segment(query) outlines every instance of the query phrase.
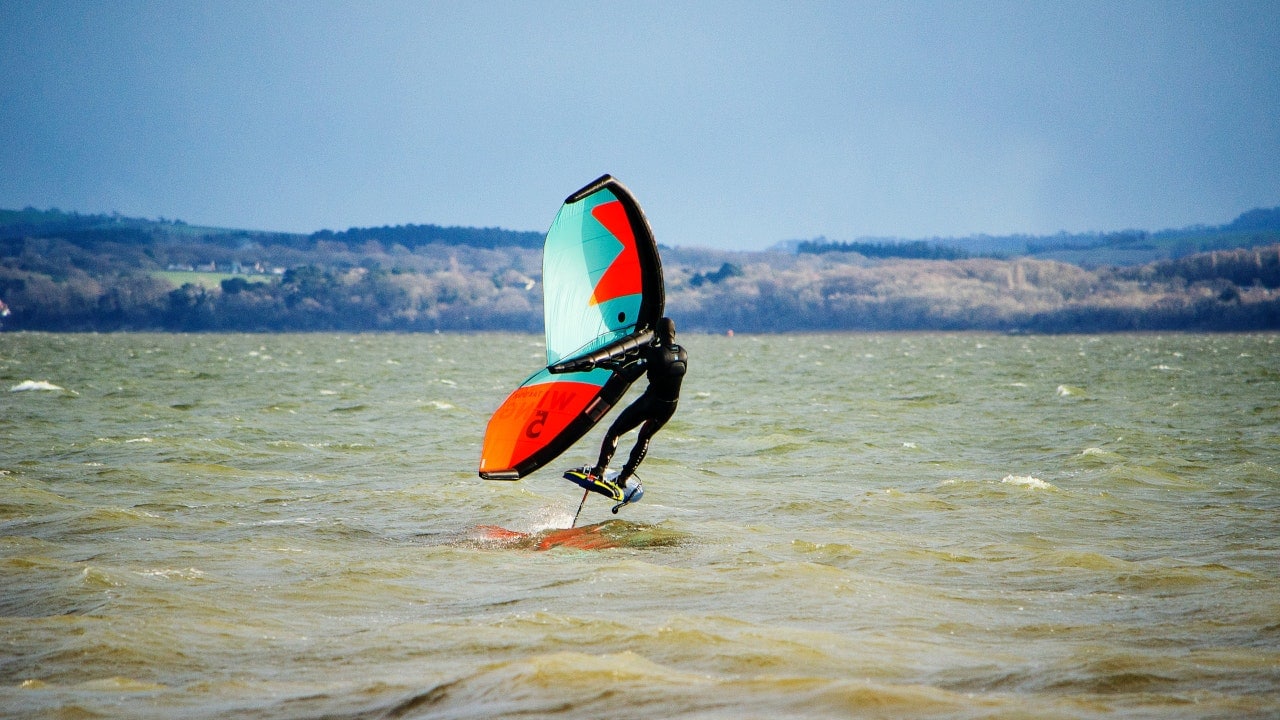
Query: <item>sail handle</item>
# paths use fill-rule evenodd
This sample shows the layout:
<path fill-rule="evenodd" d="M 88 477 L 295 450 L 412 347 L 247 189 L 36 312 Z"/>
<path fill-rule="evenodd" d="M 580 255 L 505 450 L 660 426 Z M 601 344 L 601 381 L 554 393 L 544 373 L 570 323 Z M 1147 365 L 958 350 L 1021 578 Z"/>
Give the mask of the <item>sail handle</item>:
<path fill-rule="evenodd" d="M 626 336 L 606 346 L 588 354 L 559 362 L 547 368 L 550 373 L 557 374 L 589 370 L 606 360 L 617 358 L 634 351 L 653 341 L 653 330 L 646 328 Z"/>

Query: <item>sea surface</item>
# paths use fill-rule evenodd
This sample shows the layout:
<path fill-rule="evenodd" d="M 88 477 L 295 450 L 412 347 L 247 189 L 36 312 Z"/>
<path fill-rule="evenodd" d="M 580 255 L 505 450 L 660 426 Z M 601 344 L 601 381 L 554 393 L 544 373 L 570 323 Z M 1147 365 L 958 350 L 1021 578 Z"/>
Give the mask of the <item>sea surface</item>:
<path fill-rule="evenodd" d="M 595 429 L 561 463 L 518 482 L 481 481 L 475 473 L 487 415 L 543 359 L 540 335 L 328 335 L 2 334 L 0 338 L 0 716 L 29 718 L 1280 718 L 1280 348 L 1277 335 L 1000 336 L 975 334 L 683 335 L 691 366 L 680 408 L 641 466 L 646 498 L 613 516 L 604 498 L 588 498 L 575 536 L 564 534 L 583 494 L 558 471 L 593 460 L 603 427 Z"/>

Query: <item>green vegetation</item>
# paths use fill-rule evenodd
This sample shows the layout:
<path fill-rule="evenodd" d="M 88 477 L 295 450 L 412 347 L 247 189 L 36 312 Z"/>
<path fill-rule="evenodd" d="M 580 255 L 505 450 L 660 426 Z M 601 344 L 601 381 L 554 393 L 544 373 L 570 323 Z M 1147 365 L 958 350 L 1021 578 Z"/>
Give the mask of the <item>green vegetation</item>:
<path fill-rule="evenodd" d="M 501 329 L 535 331 L 541 328 L 541 236 L 502 230 L 404 226 L 299 235 L 196 227 L 177 222 L 30 210 L 0 212 L 0 297 L 12 310 L 4 329 L 54 330 L 285 331 L 342 330 L 432 331 Z M 663 248 L 669 311 L 686 330 L 770 332 L 797 330 L 980 330 L 1042 332 L 1095 332 L 1133 330 L 1280 330 L 1280 210 L 1258 210 L 1219 228 L 1020 240 L 1037 254 L 973 257 L 974 248 L 941 255 L 930 243 L 826 243 L 795 253 Z M 1059 253 L 1090 253 L 1090 257 L 1131 256 L 1140 245 L 1159 250 L 1139 264 L 1065 262 Z"/>
<path fill-rule="evenodd" d="M 996 237 L 983 235 L 969 237 L 906 241 L 893 239 L 835 242 L 823 238 L 795 243 L 797 252 L 815 254 L 838 252 L 856 253 L 869 258 L 897 258 L 943 260 L 958 260 L 973 257 L 1028 257 L 1046 260 L 1057 260 L 1086 267 L 1127 266 L 1178 258 L 1197 253 L 1256 247 L 1280 243 L 1280 208 L 1250 210 L 1230 223 L 1219 226 L 1194 226 L 1181 229 L 1153 232 L 1130 230 L 1108 233 L 1064 233 L 1040 237 L 1017 235 Z"/>
<path fill-rule="evenodd" d="M 182 271 L 178 270 L 154 271 L 152 276 L 165 281 L 176 287 L 186 284 L 195 284 L 210 290 L 224 288 L 224 283 L 231 282 L 233 286 L 238 286 L 237 281 L 241 283 L 248 281 L 261 283 L 274 281 L 273 276 L 264 274 L 236 274 L 221 272 Z"/>

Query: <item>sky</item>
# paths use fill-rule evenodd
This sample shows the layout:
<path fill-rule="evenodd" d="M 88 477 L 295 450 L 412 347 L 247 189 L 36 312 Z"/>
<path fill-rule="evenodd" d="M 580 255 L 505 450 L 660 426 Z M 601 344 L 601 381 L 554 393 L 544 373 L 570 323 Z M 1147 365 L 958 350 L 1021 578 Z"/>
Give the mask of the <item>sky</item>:
<path fill-rule="evenodd" d="M 1280 4 L 1271 0 L 1006 2 L 726 1 L 566 2 L 288 1 L 37 2 L 0 2 L 0 206 L 177 219 L 196 225 L 293 232 L 412 223 L 545 231 L 564 197 L 603 173 L 614 174 L 638 197 L 660 242 L 677 246 L 757 250 L 792 239 L 918 238 L 1175 228 L 1226 223 L 1247 209 L 1280 206 Z"/>

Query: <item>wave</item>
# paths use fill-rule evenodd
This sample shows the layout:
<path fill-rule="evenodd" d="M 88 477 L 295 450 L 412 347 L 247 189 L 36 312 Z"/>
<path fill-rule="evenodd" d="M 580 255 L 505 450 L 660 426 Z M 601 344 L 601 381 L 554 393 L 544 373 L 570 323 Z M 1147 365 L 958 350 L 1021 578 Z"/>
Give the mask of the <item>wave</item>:
<path fill-rule="evenodd" d="M 397 702 L 376 715 L 385 718 L 478 718 L 524 716 L 576 718 L 624 717 L 874 717 L 889 713 L 906 717 L 947 716 L 976 703 L 971 697 L 923 685 L 882 683 L 864 680 L 785 674 L 746 677 L 682 671 L 658 663 L 633 652 L 592 655 L 575 652 L 557 652 L 491 664 Z"/>
<path fill-rule="evenodd" d="M 11 387 L 8 392 L 46 391 L 57 392 L 71 392 L 60 386 L 51 383 L 45 380 L 36 381 L 34 380 L 26 380 Z"/>
<path fill-rule="evenodd" d="M 1008 475 L 1001 480 L 1001 483 L 1006 484 L 1024 487 L 1031 489 L 1057 489 L 1054 485 L 1033 476 L 1022 476 Z"/>
<path fill-rule="evenodd" d="M 1058 486 L 1031 475 L 1018 475 L 1010 473 L 1005 475 L 1000 481 L 973 479 L 949 479 L 941 482 L 939 487 L 951 487 L 966 488 L 974 486 L 982 488 L 994 489 L 998 486 L 1010 486 L 1021 489 L 1032 490 L 1059 491 Z M 1000 490 L 1004 492 L 1017 492 L 1017 490 Z"/>

